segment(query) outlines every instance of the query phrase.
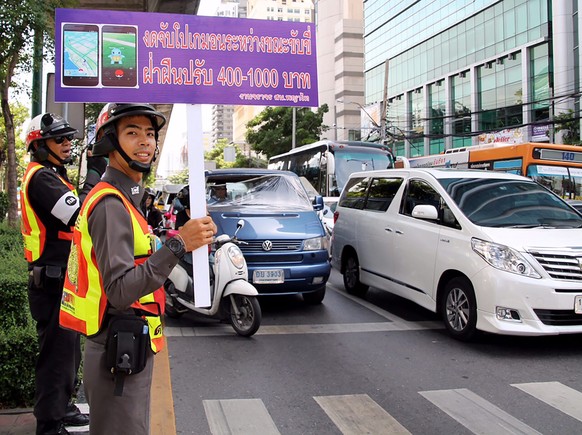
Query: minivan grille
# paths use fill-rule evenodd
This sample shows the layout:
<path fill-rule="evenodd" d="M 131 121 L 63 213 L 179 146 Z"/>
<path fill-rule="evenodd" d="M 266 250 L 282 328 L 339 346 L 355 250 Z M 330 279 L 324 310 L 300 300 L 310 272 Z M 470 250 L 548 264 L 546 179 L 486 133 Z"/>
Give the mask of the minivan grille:
<path fill-rule="evenodd" d="M 572 310 L 545 310 L 535 309 L 534 312 L 545 325 L 564 326 L 577 326 L 582 325 L 582 314 L 577 314 Z"/>
<path fill-rule="evenodd" d="M 278 252 L 299 251 L 302 246 L 302 240 L 300 239 L 298 240 L 293 239 L 289 240 L 270 240 L 272 245 L 271 249 L 267 251 L 263 248 L 263 244 L 264 240 L 250 240 L 244 241 L 249 244 L 239 245 L 243 253 L 248 252 Z"/>
<path fill-rule="evenodd" d="M 560 280 L 571 281 L 582 281 L 582 249 L 558 250 L 540 250 L 530 249 L 529 252 L 552 278 Z"/>

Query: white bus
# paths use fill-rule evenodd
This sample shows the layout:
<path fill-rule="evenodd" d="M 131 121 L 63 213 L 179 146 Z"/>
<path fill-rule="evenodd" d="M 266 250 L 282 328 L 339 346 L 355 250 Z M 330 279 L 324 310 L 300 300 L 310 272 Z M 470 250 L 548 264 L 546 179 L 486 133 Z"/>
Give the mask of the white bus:
<path fill-rule="evenodd" d="M 268 165 L 268 169 L 286 170 L 291 171 L 304 178 L 313 186 L 318 193 L 324 197 L 339 197 L 340 193 L 352 172 L 394 168 L 394 157 L 389 147 L 381 144 L 357 141 L 339 141 L 323 140 L 314 143 L 298 147 L 285 153 L 271 157 Z"/>

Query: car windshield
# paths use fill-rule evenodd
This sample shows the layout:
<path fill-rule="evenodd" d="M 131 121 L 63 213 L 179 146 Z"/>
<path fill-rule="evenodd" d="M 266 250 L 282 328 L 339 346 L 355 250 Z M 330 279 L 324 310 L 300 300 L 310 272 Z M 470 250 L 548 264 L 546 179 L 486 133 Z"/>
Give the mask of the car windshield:
<path fill-rule="evenodd" d="M 238 209 L 251 207 L 256 208 L 267 208 L 273 210 L 311 211 L 313 207 L 303 186 L 298 178 L 282 174 L 266 175 L 244 179 L 238 178 L 229 180 L 223 176 L 219 179 L 207 179 L 207 203 L 210 208 Z"/>
<path fill-rule="evenodd" d="M 477 225 L 488 227 L 511 227 L 526 228 L 539 227 L 562 228 L 575 228 L 582 227 L 582 217 L 569 207 L 559 198 L 541 186 L 533 182 L 519 180 L 480 178 L 447 178 L 438 180 L 468 219 Z"/>

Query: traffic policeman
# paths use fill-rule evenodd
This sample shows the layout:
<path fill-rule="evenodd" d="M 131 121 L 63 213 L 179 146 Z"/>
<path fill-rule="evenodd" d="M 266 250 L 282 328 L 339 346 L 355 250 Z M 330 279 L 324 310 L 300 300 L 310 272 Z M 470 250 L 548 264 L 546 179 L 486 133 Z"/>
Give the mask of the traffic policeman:
<path fill-rule="evenodd" d="M 109 163 L 102 179 L 89 194 L 84 203 L 74 230 L 73 243 L 61 307 L 60 321 L 62 326 L 82 333 L 88 337 L 85 344 L 84 382 L 85 392 L 91 411 L 90 435 L 124 434 L 133 435 L 147 435 L 149 431 L 150 399 L 153 368 L 153 355 L 163 349 L 164 341 L 161 319 L 164 307 L 163 283 L 184 253 L 211 243 L 217 227 L 209 216 L 191 220 L 181 228 L 178 235 L 159 247 L 154 243 L 139 205 L 144 194 L 143 175 L 149 171 L 158 151 L 157 143 L 159 131 L 166 122 L 165 117 L 149 104 L 121 104 L 111 103 L 105 105 L 98 118 L 96 129 L 98 138 L 93 149 L 94 155 L 109 156 Z"/>
<path fill-rule="evenodd" d="M 104 158 L 88 158 L 88 171 L 81 195 L 77 196 L 76 190 L 69 181 L 65 165 L 71 162 L 71 142 L 77 130 L 71 127 L 65 119 L 52 113 L 44 113 L 32 119 L 27 130 L 26 143 L 32 158 L 25 172 L 21 186 L 22 233 L 24 240 L 24 249 L 29 271 L 28 296 L 31 313 L 35 321 L 38 336 L 39 352 L 35 370 L 35 395 L 34 414 L 37 420 L 36 434 L 55 434 L 68 433 L 63 425 L 88 425 L 89 417 L 81 413 L 71 400 L 76 386 L 76 377 L 81 359 L 79 334 L 59 328 L 59 312 L 64 277 L 72 239 L 72 228 L 79 212 L 81 200 L 98 181 L 107 164 Z"/>

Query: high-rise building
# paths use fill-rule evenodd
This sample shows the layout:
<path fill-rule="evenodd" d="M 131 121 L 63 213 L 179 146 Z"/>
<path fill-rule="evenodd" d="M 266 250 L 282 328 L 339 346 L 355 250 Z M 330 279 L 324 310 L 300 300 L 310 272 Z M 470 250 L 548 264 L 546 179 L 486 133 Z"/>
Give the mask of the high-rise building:
<path fill-rule="evenodd" d="M 580 25 L 577 0 L 476 0 L 469 2 L 450 0 L 427 0 L 420 2 L 405 0 L 366 0 L 364 4 L 365 71 L 366 103 L 386 103 L 388 138 L 393 138 L 396 155 L 414 156 L 439 153 L 447 149 L 494 141 L 518 142 L 555 140 L 550 123 L 554 115 L 570 109 L 579 114 L 580 62 L 578 29 Z"/>
<path fill-rule="evenodd" d="M 362 123 L 369 112 L 361 109 L 364 103 L 363 12 L 363 5 L 361 0 L 318 0 L 315 4 L 319 98 L 319 104 L 327 104 L 330 110 L 324 117 L 323 124 L 331 127 L 326 133 L 327 139 L 348 140 L 366 139 L 366 132 L 362 130 Z"/>
<path fill-rule="evenodd" d="M 313 22 L 313 0 L 246 0 L 246 18 L 280 21 Z M 246 124 L 263 110 L 266 106 L 235 106 L 233 125 L 234 125 L 233 138 L 235 143 L 245 143 Z"/>
<path fill-rule="evenodd" d="M 219 140 L 227 140 L 227 142 L 233 142 L 233 117 L 234 107 L 230 105 L 212 105 L 212 120 L 211 141 L 213 145 L 217 144 Z"/>

